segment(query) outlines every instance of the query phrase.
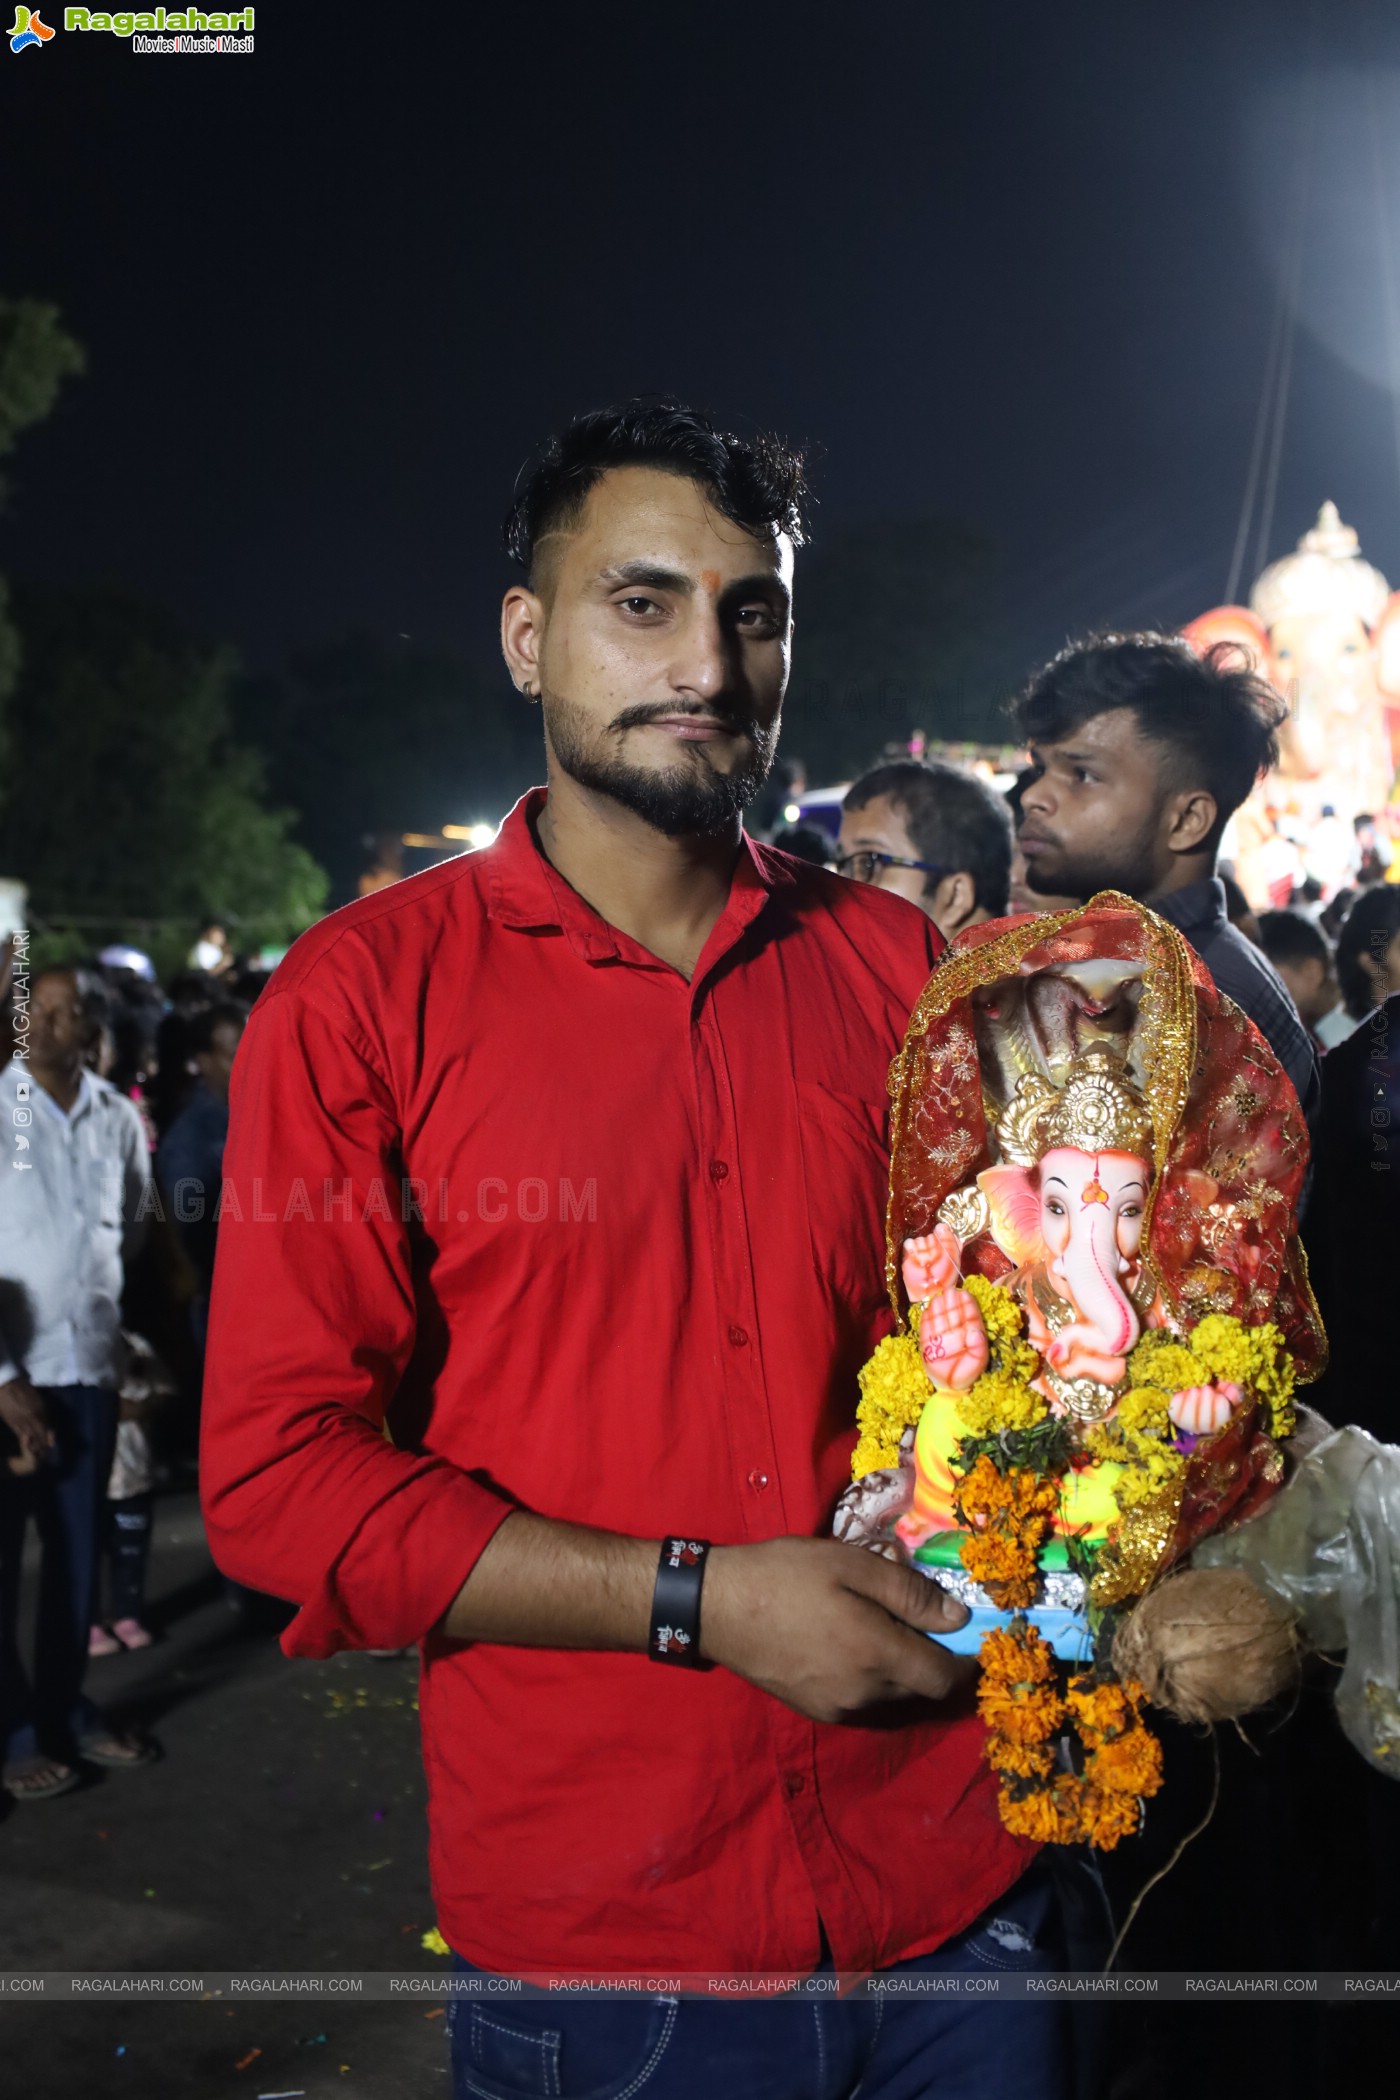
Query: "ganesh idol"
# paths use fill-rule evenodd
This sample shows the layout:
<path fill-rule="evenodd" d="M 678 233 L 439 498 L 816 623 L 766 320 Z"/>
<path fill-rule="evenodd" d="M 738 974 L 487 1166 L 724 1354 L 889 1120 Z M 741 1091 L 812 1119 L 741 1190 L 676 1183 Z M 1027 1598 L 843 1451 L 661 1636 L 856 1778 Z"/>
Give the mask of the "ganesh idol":
<path fill-rule="evenodd" d="M 836 1534 L 911 1561 L 968 1603 L 972 1618 L 947 1644 L 969 1650 L 1012 1609 L 1026 1609 L 1059 1655 L 1087 1655 L 1098 1609 L 1141 1593 L 1210 1528 L 1256 1509 L 1282 1482 L 1283 1389 L 1321 1366 L 1324 1347 L 1293 1224 L 1307 1153 L 1306 1130 L 1293 1088 L 1250 1021 L 1218 993 L 1180 933 L 1145 907 L 1108 892 L 1081 908 L 969 929 L 941 961 L 914 1015 L 896 1069 L 887 1273 L 899 1326 L 865 1370 L 854 1483 L 837 1515 Z M 1019 1532 L 1007 1512 L 1036 1509 Z"/>
<path fill-rule="evenodd" d="M 1392 593 L 1385 577 L 1362 557 L 1357 533 L 1328 501 L 1293 553 L 1267 567 L 1253 585 L 1248 606 L 1218 606 L 1192 620 L 1182 631 L 1199 652 L 1221 642 L 1233 644 L 1290 701 L 1289 715 L 1281 730 L 1279 767 L 1256 788 L 1234 821 L 1231 855 L 1244 890 L 1257 906 L 1274 901 L 1271 879 L 1278 869 L 1285 899 L 1293 861 L 1287 852 L 1276 859 L 1275 827 L 1296 835 L 1321 853 L 1319 865 L 1308 864 L 1329 895 L 1348 875 L 1346 844 L 1331 853 L 1321 850 L 1321 834 L 1329 825 L 1340 843 L 1349 838 L 1355 816 L 1380 813 L 1391 799 L 1400 755 L 1400 593 Z"/>
<path fill-rule="evenodd" d="M 1108 1418 L 1144 1321 L 1165 1324 L 1142 1254 L 1142 1226 L 1154 1177 L 1151 1125 L 1144 1100 L 1107 1043 L 1095 1043 L 1071 1064 L 1063 1089 L 1036 1074 L 1022 1074 L 995 1132 L 1002 1163 L 977 1174 L 970 1199 L 946 1206 L 965 1231 L 985 1235 L 1015 1264 L 1010 1287 L 1024 1310 L 1026 1334 L 1042 1365 L 1030 1383 L 1054 1413 L 1088 1425 Z M 920 1304 L 918 1344 L 934 1393 L 922 1412 L 916 1437 L 913 1505 L 895 1526 L 898 1536 L 916 1552 L 933 1534 L 958 1530 L 949 1458 L 957 1437 L 957 1396 L 969 1391 L 989 1367 L 989 1340 L 978 1300 L 961 1286 L 964 1243 L 953 1223 L 939 1222 L 932 1233 L 904 1241 L 901 1277 L 911 1300 Z M 1119 1470 L 1102 1464 L 1071 1475 L 1054 1523 L 1057 1532 L 1104 1536 L 1113 1512 L 1112 1490 Z M 1172 1420 L 1189 1433 L 1227 1420 L 1239 1389 L 1206 1387 L 1172 1398 Z"/>

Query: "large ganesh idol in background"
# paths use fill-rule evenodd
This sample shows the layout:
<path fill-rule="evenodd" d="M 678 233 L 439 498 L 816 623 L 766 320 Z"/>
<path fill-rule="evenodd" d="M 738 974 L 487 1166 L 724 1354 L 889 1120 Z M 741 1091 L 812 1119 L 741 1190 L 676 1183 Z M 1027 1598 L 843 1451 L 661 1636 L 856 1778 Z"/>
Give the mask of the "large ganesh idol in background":
<path fill-rule="evenodd" d="M 911 1562 L 966 1601 L 972 1617 L 945 1645 L 983 1656 L 981 1704 L 1004 1783 L 1003 1815 L 1026 1835 L 1112 1843 L 1134 1825 L 1137 1797 L 1154 1790 L 1159 1752 L 1138 1716 L 1155 1658 L 1140 1621 L 1154 1590 L 1179 1597 L 1182 1580 L 1205 1585 L 1240 1712 L 1279 1688 L 1269 1664 L 1251 1693 L 1250 1653 L 1292 1662 L 1291 1636 L 1274 1605 L 1241 1575 L 1181 1574 L 1196 1544 L 1260 1512 L 1283 1484 L 1295 1380 L 1317 1375 L 1326 1351 L 1295 1228 L 1309 1141 L 1296 1094 L 1270 1049 L 1170 924 L 1124 896 L 1105 892 L 1080 909 L 982 925 L 960 936 L 929 979 L 896 1062 L 886 1274 L 899 1323 L 862 1372 L 853 1484 L 837 1512 L 836 1535 Z M 1086 1748 L 1080 1770 L 1054 1772 L 1052 1741 L 1070 1720 Z M 1115 1668 L 1116 1642 L 1135 1624 L 1144 1667 Z M 1081 1666 L 1062 1697 L 1055 1687 L 1052 1655 Z"/>
<path fill-rule="evenodd" d="M 1400 757 L 1400 593 L 1392 594 L 1385 577 L 1361 557 L 1356 531 L 1343 524 L 1329 501 L 1291 555 L 1265 568 L 1252 589 L 1249 606 L 1220 606 L 1190 621 L 1183 634 L 1199 651 L 1225 640 L 1242 645 L 1254 665 L 1290 702 L 1290 715 L 1280 735 L 1280 766 L 1249 800 L 1237 819 L 1236 870 L 1253 903 L 1270 902 L 1265 847 L 1278 821 L 1306 836 L 1329 807 L 1348 828 L 1360 813 L 1379 813 L 1390 799 Z"/>

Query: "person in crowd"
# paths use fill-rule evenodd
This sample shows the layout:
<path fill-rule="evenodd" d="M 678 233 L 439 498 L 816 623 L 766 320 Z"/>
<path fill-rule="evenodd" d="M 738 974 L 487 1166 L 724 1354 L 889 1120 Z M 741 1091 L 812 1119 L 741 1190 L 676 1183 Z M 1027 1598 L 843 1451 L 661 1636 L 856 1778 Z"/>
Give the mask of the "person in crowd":
<path fill-rule="evenodd" d="M 362 843 L 366 853 L 366 864 L 357 881 L 357 894 L 362 897 L 374 894 L 403 879 L 405 874 L 404 845 L 401 833 L 383 831 L 366 835 Z"/>
<path fill-rule="evenodd" d="M 152 1746 L 113 1727 L 81 1689 L 96 1593 L 98 1550 L 116 1431 L 123 1263 L 142 1233 L 149 1189 L 148 1155 L 142 1123 L 133 1105 L 83 1065 L 91 1040 L 94 987 L 72 968 L 50 968 L 31 978 L 28 1035 L 0 1077 L 0 1097 L 16 1148 L 10 1171 L 0 1174 L 0 1419 L 18 1448 L 0 1474 L 0 1707 L 4 1749 L 3 1785 L 19 1801 L 66 1792 L 78 1782 L 77 1758 L 118 1769 L 146 1762 Z M 33 1679 L 21 1660 L 17 1624 L 19 1555 L 32 1516 L 44 1551 Z"/>
<path fill-rule="evenodd" d="M 235 1069 L 204 1406 L 203 1501 L 212 1549 L 225 1571 L 298 1602 L 282 1646 L 295 1657 L 421 1641 L 436 1915 L 460 1965 L 519 1975 L 554 1963 L 595 1977 L 666 1960 L 679 1971 L 1045 1965 L 1051 1900 L 1029 1849 L 1000 1826 L 965 1662 L 931 1639 L 965 1613 L 917 1572 L 831 1539 L 832 1510 L 850 1472 L 856 1368 L 891 1318 L 883 1291 L 886 1071 L 942 943 L 930 918 L 902 898 L 769 851 L 740 822 L 772 759 L 788 668 L 800 466 L 775 440 L 730 438 L 692 410 L 646 400 L 584 417 L 555 440 L 520 488 L 508 536 L 525 574 L 503 599 L 502 646 L 516 687 L 542 708 L 548 783 L 517 802 L 493 843 L 349 906 L 299 939 L 251 1016 Z M 510 2022 L 454 2024 L 456 2094 L 479 2090 L 485 2049 L 497 2083 L 533 2090 L 561 2050 L 579 2087 L 620 2090 L 644 2064 L 648 2099 L 720 2089 L 734 2060 L 765 2094 L 981 2094 L 1012 2078 L 1023 2100 L 1065 2090 L 1058 2012 L 1028 2004 L 1019 2023 L 911 1991 L 895 1999 L 741 2006 L 511 2001 Z"/>
<path fill-rule="evenodd" d="M 1353 888 L 1345 888 L 1338 891 L 1318 912 L 1318 924 L 1335 949 L 1340 930 L 1350 909 L 1360 892 Z"/>
<path fill-rule="evenodd" d="M 1359 887 L 1367 887 L 1388 880 L 1392 855 L 1374 815 L 1370 813 L 1362 813 L 1355 816 L 1353 823 L 1355 839 L 1355 869 L 1353 879 Z"/>
<path fill-rule="evenodd" d="M 88 1655 L 99 1656 L 151 1646 L 154 1637 L 146 1624 L 146 1579 L 154 1520 L 154 1458 L 148 1430 L 153 1408 L 174 1393 L 172 1377 L 143 1336 L 123 1333 L 124 1354 L 114 1455 L 108 1482 L 104 1538 L 109 1608 L 105 1621 L 100 1611 L 101 1573 L 98 1585 L 99 1610 L 90 1631 Z"/>
<path fill-rule="evenodd" d="M 1257 948 L 1263 948 L 1259 917 L 1237 880 L 1230 873 L 1218 870 L 1225 901 L 1226 915 L 1230 924 Z"/>
<path fill-rule="evenodd" d="M 156 1149 L 157 1135 L 151 1108 L 151 1096 L 157 1073 L 157 1035 L 165 1004 L 156 984 L 126 965 L 100 961 L 91 974 L 101 989 L 102 1007 L 95 1040 L 87 1058 L 88 1066 L 134 1103 L 142 1119 L 150 1152 Z M 109 948 L 103 954 L 121 956 L 138 952 Z"/>
<path fill-rule="evenodd" d="M 227 981 L 202 971 L 184 970 L 173 977 L 167 989 L 167 1003 L 156 1032 L 156 1067 L 149 1095 L 158 1139 L 168 1130 L 193 1093 L 198 1080 L 190 1048 L 190 1029 L 196 1017 L 232 996 Z"/>
<path fill-rule="evenodd" d="M 1025 789 L 1035 777 L 1035 768 L 1025 767 L 1017 775 L 1004 797 L 1013 825 L 1013 840 L 1008 899 L 1009 912 L 1015 914 L 1052 912 L 1077 907 L 1082 900 L 1037 893 L 1030 889 L 1027 878 L 1027 863 L 1020 847 L 1021 799 Z"/>
<path fill-rule="evenodd" d="M 223 1157 L 229 1122 L 229 1089 L 234 1060 L 249 1013 L 243 1003 L 224 1000 L 196 1013 L 187 1025 L 187 1054 L 197 1076 L 192 1094 L 163 1137 L 156 1159 L 157 1179 L 184 1249 L 199 1278 L 199 1292 L 191 1308 L 197 1346 L 203 1349 L 214 1264 Z"/>
<path fill-rule="evenodd" d="M 908 759 L 882 764 L 858 779 L 844 797 L 836 866 L 840 872 L 907 897 L 930 917 L 946 941 L 964 928 L 1007 914 L 1013 830 L 1004 798 L 974 775 L 948 763 Z"/>
<path fill-rule="evenodd" d="M 827 867 L 832 861 L 832 843 L 827 833 L 814 823 L 798 823 L 784 826 L 774 832 L 770 842 L 776 849 L 793 854 L 813 865 Z"/>
<path fill-rule="evenodd" d="M 215 977 L 226 974 L 234 967 L 235 958 L 225 926 L 216 921 L 209 921 L 202 926 L 187 958 L 187 969 L 199 971 Z"/>
<path fill-rule="evenodd" d="M 1263 953 L 1230 923 L 1216 863 L 1225 823 L 1278 754 L 1277 733 L 1287 708 L 1272 686 L 1240 665 L 1239 651 L 1223 643 L 1200 657 L 1179 637 L 1145 634 L 1093 636 L 1062 651 L 1035 675 L 1013 709 L 1037 774 L 1023 794 L 1020 839 L 1032 890 L 1087 898 L 1102 889 L 1115 889 L 1151 906 L 1177 926 L 1204 960 L 1218 988 L 1239 1005 L 1264 1035 L 1292 1080 L 1311 1126 L 1319 1104 L 1317 1056 L 1286 987 Z"/>
<path fill-rule="evenodd" d="M 1396 1383 L 1394 1326 L 1389 1314 L 1395 1296 L 1396 1248 L 1400 1246 L 1400 989 L 1393 990 L 1323 1059 L 1321 1124 L 1314 1198 L 1304 1230 L 1311 1276 L 1329 1339 L 1329 1362 L 1320 1382 L 1306 1394 L 1309 1402 L 1334 1424 L 1355 1424 L 1386 1444 L 1400 1444 L 1400 1390 Z M 1342 1832 L 1351 1853 L 1356 1884 L 1343 1898 L 1365 1935 L 1358 1961 L 1381 1972 L 1400 1967 L 1400 1788 L 1393 1777 L 1357 1761 L 1344 1744 L 1341 1778 L 1346 1806 Z M 1341 1741 L 1330 1710 L 1324 1717 L 1330 1744 Z"/>
<path fill-rule="evenodd" d="M 1345 1009 L 1353 1021 L 1363 1020 L 1400 988 L 1400 888 L 1386 883 L 1361 891 L 1352 903 L 1337 935 L 1336 968 Z"/>
<path fill-rule="evenodd" d="M 1270 910 L 1259 915 L 1260 944 L 1290 992 L 1301 1018 L 1309 1029 L 1320 1054 L 1343 1042 L 1356 1025 L 1343 1003 L 1331 944 L 1318 925 L 1301 910 Z"/>

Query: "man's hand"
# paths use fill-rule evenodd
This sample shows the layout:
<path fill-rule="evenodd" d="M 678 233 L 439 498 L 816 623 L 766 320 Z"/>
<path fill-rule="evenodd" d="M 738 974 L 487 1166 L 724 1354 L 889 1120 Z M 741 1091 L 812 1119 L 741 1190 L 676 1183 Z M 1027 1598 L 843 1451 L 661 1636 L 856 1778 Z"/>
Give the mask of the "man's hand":
<path fill-rule="evenodd" d="M 713 1549 L 707 1562 L 701 1601 L 701 1654 L 736 1672 L 811 1719 L 830 1722 L 853 1719 L 866 1707 L 893 1700 L 945 1698 L 977 1674 L 976 1658 L 954 1656 L 925 1636 L 957 1630 L 969 1615 L 941 1586 L 912 1568 L 836 1541 L 783 1538 L 755 1545 Z"/>
<path fill-rule="evenodd" d="M 41 1463 L 54 1441 L 53 1432 L 49 1426 L 42 1397 L 23 1377 L 17 1377 L 0 1386 L 0 1419 L 14 1434 L 20 1444 L 20 1457 L 9 1459 L 10 1471 L 20 1473 L 32 1472 Z"/>

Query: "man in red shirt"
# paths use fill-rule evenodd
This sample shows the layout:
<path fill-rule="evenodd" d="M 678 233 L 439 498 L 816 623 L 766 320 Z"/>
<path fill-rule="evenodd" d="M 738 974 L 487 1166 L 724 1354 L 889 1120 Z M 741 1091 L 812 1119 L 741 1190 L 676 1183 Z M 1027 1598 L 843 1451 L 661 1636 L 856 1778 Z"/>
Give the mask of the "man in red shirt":
<path fill-rule="evenodd" d="M 232 1578 L 299 1602 L 283 1646 L 293 1657 L 423 1642 L 421 1709 L 437 1917 L 461 1964 L 513 1975 L 876 1970 L 911 1960 L 956 1968 L 1034 1964 L 1044 1892 L 1010 1891 L 1034 1854 L 1001 1827 L 968 1682 L 975 1667 L 928 1639 L 964 1616 L 937 1584 L 828 1536 L 854 1442 L 855 1371 L 891 1321 L 882 1278 L 887 1066 L 941 944 L 914 906 L 750 842 L 740 818 L 771 764 L 789 667 L 793 549 L 801 539 L 799 463 L 770 440 L 740 442 L 670 404 L 637 403 L 581 420 L 552 445 L 519 499 L 508 529 L 528 576 L 503 603 L 503 651 L 518 688 L 543 706 L 549 784 L 516 804 L 494 844 L 338 911 L 299 941 L 254 1011 L 235 1068 L 204 1410 L 203 1497 L 214 1553 Z M 742 2056 L 764 2095 L 904 2094 L 981 2092 L 993 2063 L 993 2012 L 917 2001 L 733 2006 L 666 1997 L 624 2004 L 454 2004 L 458 2092 L 712 2094 Z M 1058 2093 L 1055 2057 L 1020 2024 L 1013 2092 Z M 1052 2016 L 1027 2006 L 1002 2027 Z"/>

